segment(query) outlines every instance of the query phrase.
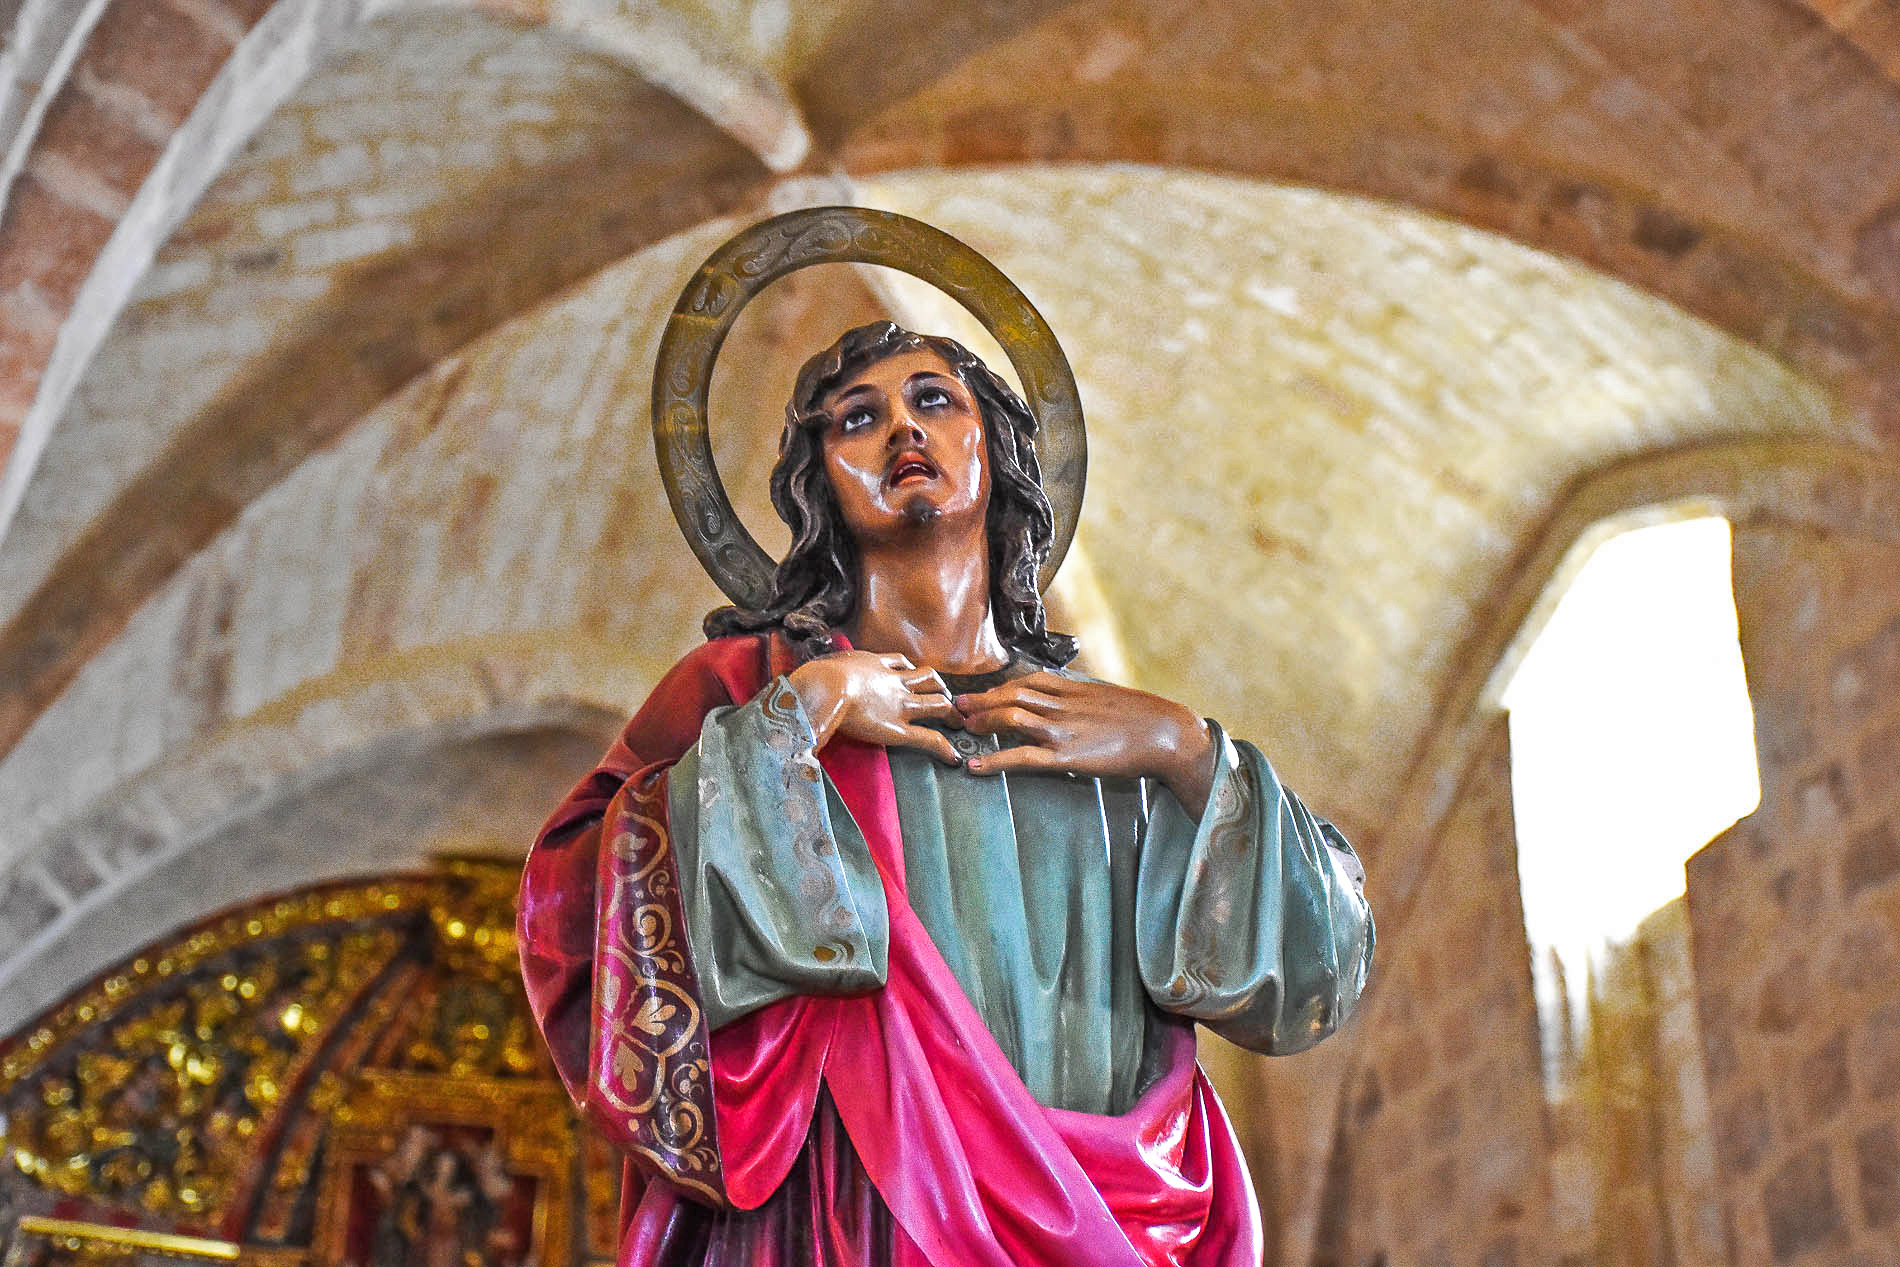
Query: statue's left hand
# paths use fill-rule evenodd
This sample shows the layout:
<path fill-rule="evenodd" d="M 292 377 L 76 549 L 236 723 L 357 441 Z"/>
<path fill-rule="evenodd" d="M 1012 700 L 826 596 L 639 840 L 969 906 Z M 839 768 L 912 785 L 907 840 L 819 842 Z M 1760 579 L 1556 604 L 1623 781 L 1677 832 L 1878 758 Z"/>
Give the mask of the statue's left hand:
<path fill-rule="evenodd" d="M 1193 817 L 1199 818 L 1213 781 L 1213 738 L 1205 721 L 1190 709 L 1160 696 L 1103 682 L 1074 680 L 1055 673 L 1041 672 L 1014 679 L 982 693 L 957 696 L 954 702 L 969 732 L 992 734 L 1010 732 L 1029 742 L 970 760 L 966 767 L 978 775 L 1016 771 L 1059 771 L 1092 776 L 1157 778 L 1164 783 Z"/>

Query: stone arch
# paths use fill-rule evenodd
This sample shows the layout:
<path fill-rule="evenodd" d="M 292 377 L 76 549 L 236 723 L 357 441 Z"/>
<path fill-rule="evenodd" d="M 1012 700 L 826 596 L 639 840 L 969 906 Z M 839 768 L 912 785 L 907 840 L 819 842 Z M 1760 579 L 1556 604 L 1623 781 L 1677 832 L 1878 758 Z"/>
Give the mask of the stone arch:
<path fill-rule="evenodd" d="M 1372 63 L 1345 64 L 1326 49 L 1353 44 L 1351 24 L 1324 40 L 1305 30 L 1276 61 L 1261 61 L 1275 32 L 1250 27 L 1213 0 L 1188 25 L 1202 45 L 1177 47 L 1111 3 L 1012 5 L 1007 12 L 890 6 L 794 32 L 796 49 L 769 65 L 737 55 L 702 76 L 724 33 L 667 18 L 678 37 L 664 56 L 627 53 L 628 34 L 589 4 L 485 6 L 531 23 L 553 21 L 594 45 L 617 32 L 629 63 L 656 83 L 712 85 L 693 107 L 751 145 L 753 175 L 713 195 L 688 176 L 656 197 L 700 200 L 674 214 L 681 223 L 754 200 L 809 136 L 817 163 L 866 174 L 918 162 L 957 165 L 1048 159 L 1157 160 L 1171 165 L 1286 178 L 1395 199 L 1593 262 L 1775 350 L 1833 382 L 1856 413 L 1856 438 L 1876 444 L 1884 433 L 1892 347 L 1879 297 L 1884 255 L 1852 248 L 1848 226 L 1752 195 L 1727 215 L 1698 200 L 1674 160 L 1726 193 L 1747 189 L 1746 173 L 1714 152 L 1712 124 L 1687 100 L 1631 70 L 1629 14 L 1587 31 L 1549 6 L 1471 0 L 1472 12 L 1536 40 L 1502 50 L 1518 63 L 1500 102 L 1432 101 L 1419 122 L 1393 104 L 1410 82 L 1397 66 L 1396 87 L 1377 84 Z M 442 297 L 417 281 L 467 264 L 454 250 L 398 261 L 358 306 L 338 306 L 309 346 L 328 391 L 296 393 L 281 375 L 235 386 L 236 394 L 284 402 L 274 417 L 240 426 L 253 407 L 219 403 L 200 429 L 273 459 L 227 480 L 130 561 L 112 550 L 108 521 L 68 561 L 82 573 L 118 577 L 113 607 L 128 611 L 286 465 L 334 437 L 377 398 L 435 363 L 490 317 L 422 339 L 345 339 L 401 301 L 429 305 Z M 1599 152 L 1550 137 L 1524 142 L 1496 119 L 1534 116 L 1535 57 L 1566 42 L 1596 50 L 1594 103 L 1622 101 L 1644 127 L 1677 115 L 1693 123 L 1683 144 L 1648 155 L 1628 139 Z M 22 728 L 115 625 L 68 592 L 46 591 L 0 635 L 0 654 L 35 686 L 0 709 L 0 732 Z M 1813 18 L 1767 20 L 1755 4 L 1726 51 L 1779 34 L 1796 40 L 1801 58 L 1832 59 L 1845 42 Z M 1814 108 L 1849 99 L 1878 119 L 1895 103 L 1892 87 L 1862 67 L 1828 64 L 1836 74 Z M 1220 101 L 1207 97 L 1204 72 L 1162 86 L 1127 76 L 1146 61 L 1155 71 L 1218 70 L 1221 41 L 1253 60 Z M 1875 161 L 1850 190 L 1859 228 L 1880 240 L 1871 206 L 1889 170 Z M 174 497 L 181 471 L 165 466 L 125 490 L 132 510 Z M 1273 87 L 1297 71 L 1334 79 L 1303 105 Z M 901 42 L 902 56 L 870 62 L 879 31 L 931 35 Z M 1436 57 L 1471 55 L 1442 31 L 1418 45 Z M 1865 154 L 1864 135 L 1851 123 L 1836 130 L 1842 153 Z M 1073 63 L 1070 78 L 1011 73 L 1011 67 Z M 1450 125 L 1469 107 L 1479 122 L 1466 135 Z M 1330 109 L 1362 88 L 1366 104 L 1341 113 Z M 1761 160 L 1785 189 L 1790 168 Z M 1852 165 L 1829 150 L 1829 172 Z M 1581 75 L 1569 61 L 1549 74 Z"/>
<path fill-rule="evenodd" d="M 580 640 L 493 638 L 425 648 L 351 666 L 297 688 L 218 733 L 108 790 L 95 805 L 36 841 L 7 876 L 0 908 L 7 1004 L 0 1012 L 1 1033 L 112 961 L 129 940 L 142 942 L 260 892 L 425 863 L 431 839 L 417 838 L 404 850 L 383 839 L 357 848 L 343 832 L 329 850 L 297 850 L 298 840 L 272 839 L 299 805 L 346 800 L 353 786 L 385 803 L 359 822 L 367 840 L 379 831 L 393 792 L 369 786 L 404 771 L 428 780 L 475 757 L 525 762 L 527 786 L 492 788 L 481 804 L 519 819 L 508 832 L 461 843 L 520 855 L 565 778 L 578 778 L 609 742 L 649 679 L 613 647 Z M 469 836 L 466 813 L 444 798 L 439 805 L 415 807 L 431 831 Z M 229 873 L 241 861 L 254 870 L 239 878 Z"/>
<path fill-rule="evenodd" d="M 1503 679 L 1596 544 L 1627 527 L 1690 514 L 1721 513 L 1740 529 L 1784 523 L 1891 545 L 1900 544 L 1900 462 L 1857 448 L 1808 442 L 1742 441 L 1686 448 L 1621 462 L 1582 478 L 1552 515 L 1491 607 L 1493 619 L 1469 641 L 1439 713 L 1440 727 L 1425 745 L 1392 821 L 1372 844 L 1374 880 L 1385 900 L 1379 911 L 1380 953 L 1389 970 L 1408 971 L 1421 902 L 1464 887 L 1446 884 L 1445 857 L 1450 847 L 1460 850 L 1458 865 L 1472 865 L 1473 853 L 1509 874 L 1500 882 L 1515 886 L 1516 849 L 1509 814 L 1509 743 L 1505 716 L 1496 700 Z M 1391 1050 L 1361 1035 L 1402 1040 L 1424 1024 L 1405 988 L 1374 989 L 1332 1067 L 1314 1068 L 1294 1085 L 1330 1105 L 1333 1142 L 1319 1157 L 1348 1158 L 1356 1146 L 1344 1133 L 1358 1131 L 1405 1088 L 1392 1086 Z M 1293 1206 L 1291 1262 L 1338 1249 L 1342 1209 L 1352 1187 L 1344 1172 L 1315 1172 Z M 1535 1068 L 1536 1034 L 1510 1031 L 1528 1068 L 1519 1072 L 1529 1085 L 1542 1085 Z M 1523 962 L 1523 1017 L 1530 1018 L 1528 959 Z M 1431 952 L 1441 960 L 1458 956 L 1439 946 Z M 1544 1127 L 1534 1123 L 1518 1134 L 1536 1136 Z M 1473 850 L 1474 833 L 1487 842 Z"/>
<path fill-rule="evenodd" d="M 97 464 L 110 470 L 103 504 L 80 508 L 70 525 L 50 534 L 36 519 L 26 556 L 47 574 L 29 581 L 12 620 L 13 651 L 61 665 L 19 717 L 31 717 L 62 688 L 68 675 L 115 635 L 131 612 L 254 499 L 304 459 L 335 440 L 384 398 L 485 334 L 603 266 L 742 202 L 763 169 L 757 159 L 660 89 L 638 87 L 610 101 L 617 111 L 599 127 L 626 135 L 602 143 L 606 150 L 479 194 L 475 205 L 454 208 L 411 246 L 328 267 L 336 283 L 320 300 L 288 313 L 266 348 L 226 371 L 232 380 L 202 406 L 145 441 L 133 467 L 108 455 Z M 80 439 L 56 441 L 55 454 L 87 466 Z M 291 242 L 265 242 L 259 255 L 290 256 Z M 626 125 L 622 112 L 651 126 L 659 142 Z M 42 486 L 33 495 L 36 516 L 55 495 Z M 105 587 L 71 584 L 75 575 L 111 579 Z M 10 470 L 24 472 L 31 455 L 22 449 Z M 333 232 L 375 231 L 369 220 Z M 216 328 L 206 329 L 204 341 L 220 346 Z M 462 9 L 467 22 L 491 21 Z M 285 285 L 310 279 L 294 272 Z"/>
<path fill-rule="evenodd" d="M 1834 382 L 1862 415 L 1864 436 L 1892 438 L 1900 424 L 1900 355 L 1890 329 L 1900 290 L 1900 245 L 1894 234 L 1900 174 L 1886 139 L 1900 122 L 1900 92 L 1851 40 L 1810 11 L 1752 0 L 1710 16 L 1634 5 L 1575 6 L 1478 0 L 1403 16 L 1373 4 L 1259 11 L 1208 0 L 1160 19 L 1111 0 L 1089 0 L 1054 10 L 932 81 L 892 60 L 871 67 L 869 53 L 832 47 L 799 80 L 818 142 L 855 174 L 930 165 L 989 166 L 1030 161 L 1140 161 L 1306 184 L 1400 202 L 1578 259 L 1659 295 Z M 894 5 L 887 20 L 896 27 L 915 18 Z"/>
<path fill-rule="evenodd" d="M 1488 235 L 1310 191 L 1145 168 L 930 174 L 871 187 L 979 237 L 997 218 L 1039 226 L 1053 189 L 1084 217 L 1038 230 L 1034 252 L 1009 249 L 1039 293 L 1066 307 L 1070 338 L 1082 338 L 1083 365 L 1124 366 L 1118 337 L 1139 328 L 1139 342 L 1159 348 L 1175 311 L 1144 297 L 1139 316 L 1095 304 L 1062 260 L 1092 234 L 1125 234 L 1130 223 L 1192 224 L 1224 207 L 1226 240 L 1255 243 L 1262 252 L 1258 271 L 1234 276 L 1210 253 L 1168 264 L 1161 240 L 1143 246 L 1129 278 L 1160 275 L 1198 295 L 1231 295 L 1237 338 L 1284 339 L 1296 351 L 1349 370 L 1388 366 L 1394 382 L 1443 381 L 1450 414 L 1434 420 L 1431 393 L 1357 392 L 1365 373 L 1336 383 L 1290 379 L 1281 368 L 1237 380 L 1214 415 L 1196 405 L 1179 419 L 1199 444 L 1225 445 L 1220 419 L 1288 386 L 1287 429 L 1273 451 L 1310 454 L 1251 495 L 1255 506 L 1324 494 L 1325 513 L 1355 545 L 1342 555 L 1308 534 L 1313 517 L 1262 517 L 1243 499 L 1214 518 L 1247 515 L 1291 540 L 1299 553 L 1283 560 L 1268 529 L 1213 536 L 1239 571 L 1195 601 L 1226 612 L 1222 594 L 1286 587 L 1307 595 L 1315 620 L 1310 637 L 1268 640 L 1282 670 L 1253 680 L 1291 681 L 1302 673 L 1296 647 L 1319 644 L 1334 632 L 1351 638 L 1368 601 L 1388 606 L 1403 597 L 1384 576 L 1385 520 L 1359 521 L 1356 488 L 1407 490 L 1402 520 L 1444 503 L 1452 535 L 1433 557 L 1487 592 L 1587 451 L 1603 455 L 1740 428 L 1832 432 L 1838 425 L 1827 395 L 1758 352 L 1687 320 L 1664 303 Z M 85 746 L 88 722 L 120 715 L 127 733 L 181 742 L 200 725 L 249 709 L 334 659 L 481 630 L 606 621 L 639 635 L 590 598 L 576 607 L 572 577 L 614 609 L 682 631 L 699 615 L 667 550 L 685 564 L 650 482 L 640 425 L 641 348 L 664 315 L 667 280 L 725 231 L 715 222 L 619 264 L 445 364 L 351 427 L 350 438 L 273 486 L 106 649 L 42 719 L 45 741 L 24 748 L 0 779 L 9 790 L 36 789 L 9 803 L 47 806 L 74 767 L 60 753 Z M 1226 715 L 1265 726 L 1259 708 L 1318 718 L 1313 744 L 1364 731 L 1355 724 L 1369 706 L 1387 720 L 1376 761 L 1350 745 L 1306 746 L 1306 734 L 1287 735 L 1283 748 L 1307 784 L 1352 778 L 1353 804 L 1327 806 L 1363 834 L 1384 819 L 1414 738 L 1426 732 L 1436 681 L 1469 625 L 1468 599 L 1432 600 L 1427 625 L 1389 623 L 1408 668 L 1374 659 L 1345 676 L 1393 687 L 1359 692 L 1351 712 L 1325 712 L 1315 693 L 1261 694 L 1221 702 Z M 1444 342 L 1405 333 L 1448 328 L 1433 306 L 1468 291 L 1484 330 L 1509 332 L 1506 357 L 1520 366 L 1551 366 L 1542 380 L 1522 380 L 1529 417 L 1498 408 L 1491 359 L 1445 361 Z M 1101 369 L 1098 420 L 1125 453 L 1141 455 L 1157 433 L 1139 423 L 1166 399 L 1135 396 L 1116 401 Z M 1094 495 L 1153 515 L 1161 490 L 1130 487 L 1128 464 L 1100 469 Z M 755 381 L 783 381 L 812 327 L 774 323 L 779 358 L 749 371 Z M 109 683 L 155 656 L 178 667 L 175 687 L 114 693 Z M 557 534 L 530 528 L 540 493 L 581 494 Z M 1368 344 L 1333 345 L 1317 326 L 1369 335 L 1391 328 L 1391 354 L 1357 360 Z M 1499 459 L 1453 480 L 1441 473 L 1442 454 L 1491 452 Z M 1307 317 L 1288 316 L 1249 297 L 1286 283 Z M 404 529 L 436 524 L 469 547 L 432 562 L 433 536 Z M 535 575 L 487 590 L 536 541 Z M 507 460 L 517 436 L 531 436 L 552 465 Z M 1530 322 L 1518 286 L 1534 286 L 1556 316 Z M 1317 278 L 1299 243 L 1311 232 L 1331 274 Z M 1218 350 L 1196 345 L 1193 373 L 1220 374 Z M 1143 560 L 1143 540 L 1109 533 L 1112 548 Z M 1344 450 L 1334 441 L 1370 421 L 1369 439 Z M 1216 664 L 1211 680 L 1247 680 L 1240 665 Z M 70 590 L 96 590 L 90 572 L 68 570 Z M 1593 367 L 1627 354 L 1629 371 L 1600 375 Z M 1171 601 L 1124 585 L 1117 601 Z M 83 790 L 57 792 L 63 814 L 83 803 Z M 1310 490 L 1305 476 L 1336 469 L 1342 477 Z M 244 626 L 227 638 L 213 627 L 233 612 Z M 337 589 L 343 574 L 363 573 L 361 590 Z M 119 533 L 128 546 L 146 547 L 146 530 Z M 1570 454 L 1548 472 L 1540 454 Z M 615 480 L 581 477 L 576 461 Z"/>
<path fill-rule="evenodd" d="M 1405 912 L 1430 866 L 1429 846 L 1479 743 L 1478 737 L 1498 714 L 1497 692 L 1592 549 L 1609 536 L 1647 521 L 1699 513 L 1721 514 L 1737 524 L 1779 520 L 1889 542 L 1900 541 L 1900 463 L 1884 455 L 1836 443 L 1752 440 L 1693 447 L 1641 457 L 1583 477 L 1552 514 L 1491 606 L 1493 617 L 1464 648 L 1436 713 L 1442 723 L 1423 748 L 1396 815 L 1380 836 L 1384 842 L 1417 842 L 1424 851 L 1402 862 L 1389 857 L 1382 877 Z M 1401 913 L 1387 919 L 1395 933 L 1406 917 Z"/>
<path fill-rule="evenodd" d="M 0 524 L 10 517 L 39 449 L 105 329 L 118 312 L 159 244 L 253 128 L 302 77 L 328 37 L 364 18 L 367 4 L 284 4 L 263 0 L 187 8 L 108 0 L 59 13 L 47 5 L 30 5 L 21 20 L 40 19 L 34 44 L 59 45 L 51 56 L 33 57 L 57 74 L 21 112 L 10 140 L 0 265 L 9 320 L 0 329 L 8 369 L 5 423 L 10 450 L 7 474 L 0 484 Z"/>
<path fill-rule="evenodd" d="M 32 0 L 15 17 L 16 45 L 0 64 L 0 200 L 0 367 L 0 448 L 8 452 L 0 487 L 0 531 L 12 516 L 40 450 L 86 366 L 160 245 L 245 141 L 348 33 L 364 23 L 428 8 L 468 8 L 505 22 L 545 24 L 628 66 L 721 129 L 762 170 L 794 166 L 810 147 L 794 108 L 770 78 L 719 54 L 716 36 L 670 14 L 636 20 L 597 0 L 560 5 L 492 0 L 216 0 L 177 5 L 108 0 L 65 6 Z M 714 210 L 685 196 L 677 229 Z"/>
<path fill-rule="evenodd" d="M 1820 237 L 1858 236 L 1816 252 L 1799 239 L 1803 224 L 1743 213 L 1732 226 L 1690 197 L 1658 193 L 1673 183 L 1663 155 L 1603 178 L 1558 145 L 1487 145 L 1486 134 L 1537 105 L 1518 82 L 1481 110 L 1470 138 L 1446 127 L 1442 102 L 1425 127 L 1376 108 L 1326 131 L 1321 112 L 1274 106 L 1272 67 L 1255 67 L 1226 103 L 1117 85 L 1129 62 L 1171 55 L 1156 33 L 1108 4 L 1047 4 L 955 15 L 895 5 L 876 20 L 933 31 L 894 64 L 857 21 L 835 24 L 800 64 L 777 68 L 795 79 L 796 100 L 766 68 L 718 53 L 720 32 L 665 13 L 636 25 L 609 6 L 466 0 L 516 21 L 547 22 L 619 55 L 744 141 L 773 171 L 793 168 L 817 140 L 828 161 L 860 173 L 922 164 L 1076 159 L 1153 161 L 1310 183 L 1399 200 L 1588 260 L 1839 380 L 1876 423 L 1891 414 L 1893 348 L 1876 316 L 1895 291 L 1890 207 L 1864 205 L 1888 169 L 1866 172 L 1853 224 L 1812 224 Z M 97 4 L 60 11 L 29 4 L 19 21 L 20 51 L 0 126 L 12 121 L 9 235 L 0 277 L 11 281 L 4 334 L 21 456 L 0 485 L 0 513 L 11 508 L 96 332 L 117 309 L 153 247 L 263 112 L 295 82 L 335 31 L 409 6 L 389 0 L 315 6 L 304 0 L 223 0 L 192 6 Z M 1749 39 L 1790 41 L 1789 65 L 1831 77 L 1798 104 L 1831 132 L 1842 172 L 1887 135 L 1879 120 L 1900 111 L 1900 100 L 1872 65 L 1841 63 L 1840 48 L 1887 52 L 1877 30 L 1847 14 L 1838 35 L 1814 15 L 1768 19 L 1752 4 L 1740 35 L 1695 27 L 1632 32 L 1636 14 L 1572 20 L 1550 5 L 1481 3 L 1496 9 L 1499 24 L 1573 36 L 1616 72 L 1633 65 L 1632 43 L 1660 38 L 1672 54 L 1709 40 L 1728 69 Z M 1610 82 L 1623 114 L 1688 120 L 1697 142 L 1715 130 L 1687 84 L 1660 88 L 1639 78 Z M 1051 78 L 1006 74 L 1011 58 L 1045 58 L 1053 51 L 1076 63 L 1075 81 L 1051 99 L 1020 99 L 1024 86 Z M 1232 43 L 1239 32 L 1217 3 L 1190 23 Z M 1781 168 L 1815 155 L 1798 148 L 1762 158 L 1775 184 L 1800 184 Z M 53 82 L 32 98 L 21 79 L 33 67 L 53 72 Z M 1405 31 L 1426 52 L 1444 53 L 1443 31 Z M 1258 127 L 1252 91 L 1276 111 L 1271 130 Z M 921 85 L 929 99 L 925 113 L 906 108 Z M 62 233 L 33 232 L 58 211 Z M 946 39 L 963 59 L 941 64 Z M 1347 66 L 1342 83 L 1371 71 Z"/>

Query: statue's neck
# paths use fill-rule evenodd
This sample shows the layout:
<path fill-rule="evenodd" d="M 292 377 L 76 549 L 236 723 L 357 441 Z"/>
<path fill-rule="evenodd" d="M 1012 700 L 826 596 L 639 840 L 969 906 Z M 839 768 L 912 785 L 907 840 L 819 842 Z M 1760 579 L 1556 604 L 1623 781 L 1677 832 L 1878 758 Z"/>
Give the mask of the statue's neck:
<path fill-rule="evenodd" d="M 990 607 L 990 584 L 987 539 L 981 524 L 961 542 L 948 542 L 934 534 L 922 541 L 883 545 L 859 551 L 859 604 L 845 631 L 855 648 L 903 655 L 915 664 L 953 673 L 978 673 L 996 669 L 1007 663 L 1009 655 L 996 631 Z"/>

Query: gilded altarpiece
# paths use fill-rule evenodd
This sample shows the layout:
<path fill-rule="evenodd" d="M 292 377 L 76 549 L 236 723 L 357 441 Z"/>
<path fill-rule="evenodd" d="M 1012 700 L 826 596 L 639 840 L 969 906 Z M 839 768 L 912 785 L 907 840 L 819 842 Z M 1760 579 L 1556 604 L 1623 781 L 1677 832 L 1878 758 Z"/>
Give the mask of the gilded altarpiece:
<path fill-rule="evenodd" d="M 611 1150 L 580 1125 L 532 1027 L 521 990 L 513 929 L 518 863 L 446 858 L 434 874 L 319 887 L 227 913 L 131 957 L 0 1046 L 0 1265 L 14 1267 L 219 1261 L 267 1267 L 571 1267 L 612 1260 L 619 1169 Z"/>

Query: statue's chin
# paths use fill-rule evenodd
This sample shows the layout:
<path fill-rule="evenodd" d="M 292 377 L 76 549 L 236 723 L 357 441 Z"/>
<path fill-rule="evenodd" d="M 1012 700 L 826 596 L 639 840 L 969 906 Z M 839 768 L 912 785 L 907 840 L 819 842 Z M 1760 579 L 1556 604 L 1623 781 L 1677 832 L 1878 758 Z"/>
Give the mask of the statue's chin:
<path fill-rule="evenodd" d="M 913 529 L 920 529 L 928 527 L 935 523 L 942 515 L 942 509 L 924 497 L 914 497 L 903 505 L 901 513 L 906 525 Z"/>

